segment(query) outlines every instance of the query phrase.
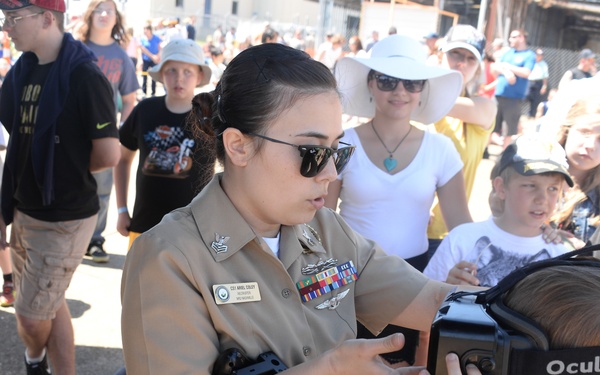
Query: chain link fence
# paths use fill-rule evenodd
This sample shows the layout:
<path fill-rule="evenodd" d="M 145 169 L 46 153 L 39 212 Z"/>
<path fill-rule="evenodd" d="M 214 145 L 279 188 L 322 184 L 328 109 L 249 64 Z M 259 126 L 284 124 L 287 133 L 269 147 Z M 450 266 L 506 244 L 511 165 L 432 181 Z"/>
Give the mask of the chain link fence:
<path fill-rule="evenodd" d="M 547 92 L 554 88 L 556 89 L 564 73 L 568 70 L 576 67 L 579 63 L 580 59 L 579 55 L 581 51 L 576 51 L 547 47 L 530 46 L 529 48 L 534 51 L 538 49 L 542 49 L 544 53 L 544 59 L 548 65 L 549 69 L 549 74 Z M 529 113 L 529 103 L 525 100 L 522 105 L 522 114 L 525 115 Z M 543 96 L 542 101 L 547 100 L 547 94 Z"/>

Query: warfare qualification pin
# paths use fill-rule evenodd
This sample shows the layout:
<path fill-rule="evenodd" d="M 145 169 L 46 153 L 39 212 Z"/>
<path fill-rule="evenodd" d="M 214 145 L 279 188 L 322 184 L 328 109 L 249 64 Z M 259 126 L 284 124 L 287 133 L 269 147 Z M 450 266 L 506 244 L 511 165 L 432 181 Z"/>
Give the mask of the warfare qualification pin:
<path fill-rule="evenodd" d="M 348 289 L 331 298 L 320 304 L 314 307 L 317 308 L 315 309 L 321 310 L 325 309 L 334 310 L 339 306 L 341 300 L 348 294 L 349 290 L 350 289 Z"/>

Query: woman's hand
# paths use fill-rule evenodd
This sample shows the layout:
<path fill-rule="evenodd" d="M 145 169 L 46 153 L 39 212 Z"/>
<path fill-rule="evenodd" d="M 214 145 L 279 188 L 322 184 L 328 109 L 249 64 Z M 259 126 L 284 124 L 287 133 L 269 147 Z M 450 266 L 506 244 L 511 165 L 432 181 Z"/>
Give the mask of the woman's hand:
<path fill-rule="evenodd" d="M 543 238 L 546 243 L 563 244 L 566 246 L 571 248 L 571 250 L 578 249 L 586 245 L 585 243 L 579 239 L 575 237 L 573 233 L 561 229 L 557 229 L 555 225 L 551 223 L 550 225 L 543 224 L 541 228 L 543 232 L 542 235 Z"/>
<path fill-rule="evenodd" d="M 448 372 L 448 375 L 462 375 L 458 356 L 454 353 L 449 353 L 446 357 L 446 364 Z M 466 365 L 467 375 L 481 375 L 481 373 L 477 367 L 472 364 Z"/>
<path fill-rule="evenodd" d="M 384 338 L 367 340 L 363 339 L 349 340 L 338 347 L 327 352 L 321 358 L 313 363 L 306 363 L 309 367 L 304 367 L 300 373 L 317 373 L 357 375 L 369 374 L 410 375 L 427 375 L 430 373 L 423 367 L 407 367 L 394 369 L 386 365 L 380 355 L 381 354 L 400 350 L 404 345 L 404 336 L 401 334 L 395 334 Z M 289 369 L 292 370 L 299 370 L 303 365 Z"/>
<path fill-rule="evenodd" d="M 469 285 L 478 286 L 480 283 L 478 279 L 475 276 L 477 272 L 477 265 L 473 263 L 466 261 L 460 261 L 449 271 L 446 283 L 454 285 Z"/>
<path fill-rule="evenodd" d="M 542 237 L 546 243 L 550 243 L 559 244 L 563 242 L 563 236 L 568 237 L 573 237 L 573 235 L 568 232 L 561 230 L 556 229 L 556 225 L 552 223 L 548 224 L 550 225 L 544 224 L 539 228 L 543 231 Z"/>

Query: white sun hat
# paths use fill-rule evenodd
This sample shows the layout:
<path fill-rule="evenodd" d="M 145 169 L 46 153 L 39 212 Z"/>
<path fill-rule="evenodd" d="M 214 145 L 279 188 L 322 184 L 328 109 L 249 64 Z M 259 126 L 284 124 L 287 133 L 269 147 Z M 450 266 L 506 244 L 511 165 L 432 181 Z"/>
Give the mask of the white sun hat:
<path fill-rule="evenodd" d="M 462 76 L 459 72 L 448 69 L 426 65 L 426 56 L 423 46 L 412 37 L 396 34 L 387 37 L 377 42 L 371 50 L 370 57 L 365 58 L 353 57 L 342 58 L 336 65 L 335 73 L 345 113 L 350 115 L 362 117 L 375 117 L 375 103 L 372 99 L 367 83 L 367 77 L 370 69 L 392 77 L 409 80 L 428 80 L 421 94 L 420 103 L 411 115 L 411 119 L 425 124 L 429 124 L 437 121 L 447 114 L 453 106 L 462 89 Z"/>
<path fill-rule="evenodd" d="M 169 61 L 175 61 L 198 65 L 201 69 L 203 74 L 203 78 L 198 86 L 203 86 L 209 83 L 212 72 L 209 66 L 204 63 L 204 54 L 201 47 L 196 43 L 189 39 L 177 39 L 168 43 L 161 51 L 161 59 L 160 63 L 149 69 L 148 73 L 153 80 L 163 83 L 162 76 L 160 73 L 163 64 Z"/>

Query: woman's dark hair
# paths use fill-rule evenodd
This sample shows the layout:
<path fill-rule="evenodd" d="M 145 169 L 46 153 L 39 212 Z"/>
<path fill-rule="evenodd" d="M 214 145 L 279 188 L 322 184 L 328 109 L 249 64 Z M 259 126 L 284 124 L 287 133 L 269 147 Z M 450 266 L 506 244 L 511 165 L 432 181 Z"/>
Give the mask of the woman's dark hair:
<path fill-rule="evenodd" d="M 245 134 L 251 133 L 262 134 L 266 126 L 270 125 L 282 112 L 291 107 L 300 99 L 328 92 L 337 92 L 335 77 L 326 66 L 312 58 L 306 53 L 284 45 L 271 43 L 251 47 L 243 51 L 229 63 L 214 91 L 208 95 L 199 94 L 194 99 L 194 108 L 188 120 L 195 133 L 197 142 L 208 151 L 214 152 L 217 159 L 224 165 L 225 155 L 221 134 L 226 129 L 230 127 L 238 129 Z M 211 110 L 203 112 L 198 109 L 202 107 Z"/>
<path fill-rule="evenodd" d="M 203 129 L 212 129 L 211 119 L 212 109 L 214 103 L 213 94 L 204 92 L 196 95 L 192 101 L 192 108 L 186 120 L 186 126 L 196 140 L 200 141 L 194 153 L 194 162 L 201 168 L 199 172 L 199 179 L 197 182 L 197 190 L 200 191 L 210 180 L 214 174 L 216 157 L 215 145 L 215 141 L 208 141 L 213 138 L 202 135 Z"/>

